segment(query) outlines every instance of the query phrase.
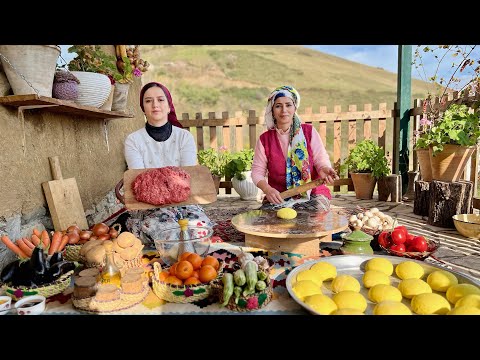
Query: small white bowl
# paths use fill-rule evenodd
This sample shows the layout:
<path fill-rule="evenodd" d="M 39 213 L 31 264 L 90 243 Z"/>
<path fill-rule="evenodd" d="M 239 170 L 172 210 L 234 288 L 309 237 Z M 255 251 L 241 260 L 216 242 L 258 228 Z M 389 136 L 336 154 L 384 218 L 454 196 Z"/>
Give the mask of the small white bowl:
<path fill-rule="evenodd" d="M 9 309 L 10 311 L 12 298 L 9 296 L 0 296 L 0 312 L 8 312 Z M 4 315 L 2 314 L 4 313 L 0 314 L 0 315 Z"/>
<path fill-rule="evenodd" d="M 28 296 L 23 298 L 15 303 L 15 307 L 17 311 L 18 315 L 36 315 L 40 314 L 45 310 L 46 302 L 46 298 L 41 295 L 34 295 L 32 296 Z"/>

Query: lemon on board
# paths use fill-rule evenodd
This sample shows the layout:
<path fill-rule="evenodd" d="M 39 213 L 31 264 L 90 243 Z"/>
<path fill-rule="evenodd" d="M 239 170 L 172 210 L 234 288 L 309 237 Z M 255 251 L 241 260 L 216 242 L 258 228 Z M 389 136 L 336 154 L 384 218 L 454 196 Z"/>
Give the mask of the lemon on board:
<path fill-rule="evenodd" d="M 329 297 L 325 295 L 321 294 L 314 294 L 316 295 L 307 296 L 303 302 L 311 307 L 317 312 L 323 315 L 329 315 L 333 312 L 337 310 L 338 308 L 335 302 Z"/>
<path fill-rule="evenodd" d="M 412 315 L 411 310 L 404 304 L 398 301 L 382 301 L 375 306 L 373 310 L 373 315 Z"/>
<path fill-rule="evenodd" d="M 362 278 L 362 281 L 365 288 L 370 288 L 378 284 L 381 284 L 390 285 L 390 280 L 389 276 L 382 272 L 374 270 L 369 270 L 364 273 L 364 274 Z"/>
<path fill-rule="evenodd" d="M 413 296 L 425 293 L 432 293 L 432 290 L 428 284 L 424 281 L 420 279 L 414 278 L 411 278 L 400 281 L 398 288 L 402 294 L 402 296 L 409 299 L 413 298 Z"/>
<path fill-rule="evenodd" d="M 305 297 L 317 294 L 322 294 L 322 292 L 319 286 L 314 282 L 310 280 L 303 280 L 295 283 L 295 284 L 292 288 L 293 292 L 295 293 L 297 297 L 299 297 L 301 301 L 304 301 Z"/>
<path fill-rule="evenodd" d="M 343 274 L 335 277 L 331 284 L 331 290 L 335 293 L 340 293 L 338 292 L 349 290 L 349 291 L 360 292 L 361 285 L 357 279 L 350 275 Z"/>
<path fill-rule="evenodd" d="M 401 279 L 408 279 L 413 278 L 420 279 L 424 274 L 424 270 L 422 266 L 412 261 L 404 261 L 396 266 L 395 271 L 396 275 Z"/>
<path fill-rule="evenodd" d="M 284 219 L 293 219 L 297 217 L 297 213 L 294 209 L 286 207 L 287 208 L 283 208 L 277 211 L 277 217 Z"/>
<path fill-rule="evenodd" d="M 343 291 L 333 295 L 332 299 L 336 304 L 339 309 L 348 308 L 356 309 L 364 312 L 367 307 L 367 302 L 363 295 L 358 292 L 354 291 L 346 290 L 348 291 Z"/>
<path fill-rule="evenodd" d="M 449 315 L 480 315 L 480 309 L 476 307 L 464 305 L 465 306 L 462 306 L 456 307 L 446 314 Z"/>
<path fill-rule="evenodd" d="M 382 284 L 377 284 L 370 288 L 368 293 L 368 297 L 372 302 L 379 303 L 385 301 L 395 301 L 399 302 L 403 299 L 400 290 L 390 285 Z"/>
<path fill-rule="evenodd" d="M 327 262 L 324 262 L 320 261 L 313 265 L 310 269 L 311 270 L 317 272 L 321 277 L 323 281 L 326 281 L 334 279 L 337 275 L 337 270 L 335 266 Z"/>
<path fill-rule="evenodd" d="M 451 310 L 451 306 L 447 299 L 441 295 L 434 293 L 425 293 L 414 296 L 411 301 L 411 309 L 417 314 L 423 315 L 427 315 L 436 314 L 443 315 L 447 313 Z"/>
<path fill-rule="evenodd" d="M 365 268 L 366 271 L 370 270 L 374 270 L 382 272 L 389 276 L 393 274 L 393 265 L 388 259 L 380 258 L 373 258 L 366 263 Z"/>
<path fill-rule="evenodd" d="M 357 309 L 349 308 L 341 308 L 343 309 L 339 309 L 333 312 L 331 315 L 365 315 L 364 312 L 361 311 Z"/>
<path fill-rule="evenodd" d="M 470 294 L 460 298 L 455 304 L 455 307 L 466 306 L 471 307 L 475 307 L 479 309 L 480 309 L 480 295 L 478 294 Z"/>
<path fill-rule="evenodd" d="M 448 289 L 446 293 L 446 297 L 449 302 L 455 305 L 458 300 L 463 297 L 470 294 L 480 294 L 480 289 L 477 287 L 471 284 L 458 284 L 450 287 Z"/>
<path fill-rule="evenodd" d="M 441 270 L 436 270 L 429 274 L 427 278 L 427 282 L 433 290 L 441 292 L 446 292 L 449 287 L 453 285 L 458 285 L 458 280 L 455 275 L 447 271 Z"/>
<path fill-rule="evenodd" d="M 323 281 L 320 275 L 317 273 L 311 270 L 306 270 L 299 272 L 296 277 L 296 281 L 298 282 L 304 280 L 310 280 L 317 284 L 320 288 L 322 285 Z"/>

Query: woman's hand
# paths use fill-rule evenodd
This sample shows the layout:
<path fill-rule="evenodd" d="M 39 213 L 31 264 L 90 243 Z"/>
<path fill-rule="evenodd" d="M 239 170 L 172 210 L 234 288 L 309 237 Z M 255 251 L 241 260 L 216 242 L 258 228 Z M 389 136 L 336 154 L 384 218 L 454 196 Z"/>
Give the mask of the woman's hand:
<path fill-rule="evenodd" d="M 334 180 L 339 179 L 339 178 L 336 172 L 333 168 L 326 166 L 325 166 L 321 168 L 319 172 L 319 177 L 324 180 L 326 184 L 331 185 L 333 185 Z"/>
<path fill-rule="evenodd" d="M 280 195 L 280 192 L 274 188 L 270 186 L 268 186 L 268 188 L 264 192 L 268 201 L 273 204 L 280 204 L 284 201 Z"/>

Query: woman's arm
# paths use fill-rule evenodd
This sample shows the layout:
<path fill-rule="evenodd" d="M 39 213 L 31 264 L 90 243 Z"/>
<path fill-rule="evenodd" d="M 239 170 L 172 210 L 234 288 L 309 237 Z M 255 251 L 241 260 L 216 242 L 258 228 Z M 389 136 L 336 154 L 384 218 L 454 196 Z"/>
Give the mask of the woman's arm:
<path fill-rule="evenodd" d="M 180 166 L 192 166 L 197 164 L 197 150 L 193 136 L 190 132 L 186 130 L 182 130 L 182 132 L 185 132 L 181 142 L 179 151 L 180 153 Z"/>
<path fill-rule="evenodd" d="M 138 147 L 133 134 L 127 136 L 125 141 L 124 152 L 125 158 L 127 163 L 128 169 L 141 169 L 145 168 L 145 163 L 144 165 L 143 157 Z"/>

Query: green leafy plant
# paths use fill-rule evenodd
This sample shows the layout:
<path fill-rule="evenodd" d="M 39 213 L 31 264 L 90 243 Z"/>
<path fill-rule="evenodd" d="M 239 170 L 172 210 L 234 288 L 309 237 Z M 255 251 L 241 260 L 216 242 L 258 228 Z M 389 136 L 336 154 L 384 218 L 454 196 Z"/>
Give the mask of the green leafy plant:
<path fill-rule="evenodd" d="M 204 165 L 208 167 L 213 175 L 216 175 L 221 177 L 225 176 L 226 167 L 229 162 L 232 158 L 232 154 L 230 152 L 226 147 L 222 146 L 218 150 L 211 148 L 204 150 L 199 150 L 197 154 L 198 161 L 200 165 Z"/>
<path fill-rule="evenodd" d="M 73 45 L 68 48 L 68 52 L 78 54 L 68 64 L 68 69 L 71 71 L 79 71 L 100 73 L 108 76 L 114 79 L 115 77 L 120 75 L 117 68 L 115 56 L 106 54 L 99 45 Z"/>
<path fill-rule="evenodd" d="M 234 177 L 239 180 L 244 180 L 247 178 L 243 172 L 250 171 L 253 163 L 254 150 L 249 148 L 250 149 L 244 149 L 239 152 L 232 154 L 232 158 L 226 166 L 225 174 L 228 179 Z"/>
<path fill-rule="evenodd" d="M 386 176 L 390 174 L 390 169 L 387 158 L 385 156 L 384 149 L 375 144 L 372 140 L 366 139 L 359 143 L 351 150 L 342 167 L 347 168 L 349 172 L 358 173 L 370 173 L 371 171 L 373 177 L 378 178 Z"/>

